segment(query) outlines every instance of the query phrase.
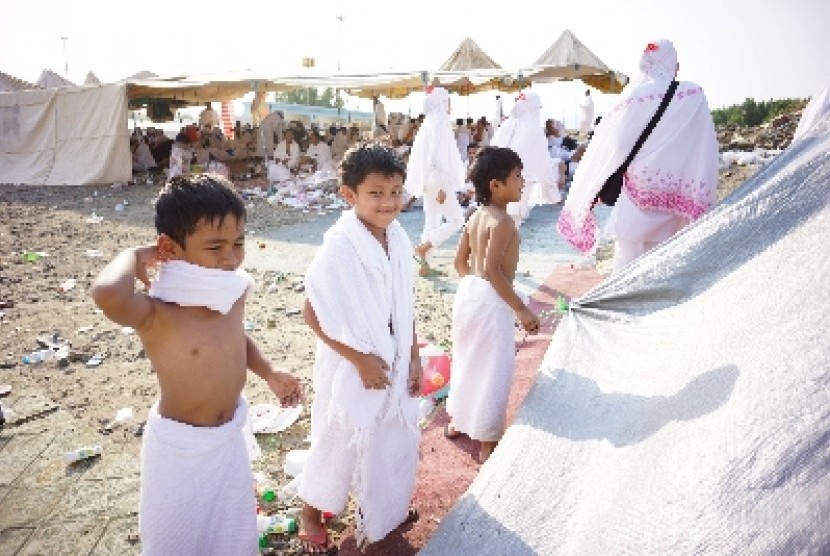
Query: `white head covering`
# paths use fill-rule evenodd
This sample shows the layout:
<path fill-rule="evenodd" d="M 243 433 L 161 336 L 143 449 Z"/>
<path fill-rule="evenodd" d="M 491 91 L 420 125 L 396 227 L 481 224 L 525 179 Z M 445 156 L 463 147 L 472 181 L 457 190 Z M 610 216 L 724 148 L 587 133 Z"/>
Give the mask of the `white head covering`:
<path fill-rule="evenodd" d="M 422 196 L 425 191 L 435 191 L 442 189 L 448 193 L 455 191 L 465 183 L 464 167 L 460 158 L 449 114 L 449 93 L 443 87 L 428 87 L 424 103 L 424 120 L 415 137 L 409 157 L 405 187 L 410 194 L 416 197 Z"/>
<path fill-rule="evenodd" d="M 694 82 L 680 82 L 664 114 L 629 167 L 625 177 L 622 195 L 627 195 L 636 206 L 643 210 L 671 213 L 692 220 L 697 218 L 715 203 L 718 177 L 718 143 L 710 111 L 702 88 Z M 677 70 L 677 53 L 669 40 L 658 40 L 648 43 L 640 61 L 641 74 L 625 88 L 619 101 L 596 127 L 595 134 L 576 171 L 570 191 L 557 224 L 558 231 L 572 244 L 584 252 L 592 251 L 598 243 L 597 224 L 591 210 L 594 199 L 608 177 L 618 169 L 631 151 L 636 141 L 656 111 Z"/>
<path fill-rule="evenodd" d="M 492 146 L 511 148 L 520 156 L 523 166 L 523 176 L 526 182 L 521 202 L 508 204 L 508 214 L 519 214 L 519 205 L 527 205 L 521 207 L 523 212 L 536 205 L 557 203 L 561 200 L 557 178 L 553 171 L 553 162 L 548 151 L 547 140 L 540 122 L 541 102 L 538 94 L 530 90 L 523 90 L 518 96 L 509 116 L 497 130 L 491 142 Z"/>

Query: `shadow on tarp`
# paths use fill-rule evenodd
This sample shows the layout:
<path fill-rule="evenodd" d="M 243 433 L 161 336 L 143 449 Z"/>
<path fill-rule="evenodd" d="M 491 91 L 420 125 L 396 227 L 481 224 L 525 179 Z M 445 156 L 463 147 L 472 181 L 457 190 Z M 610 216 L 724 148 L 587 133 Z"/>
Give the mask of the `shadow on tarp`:
<path fill-rule="evenodd" d="M 531 427 L 571 441 L 606 440 L 616 447 L 630 446 L 646 439 L 674 421 L 687 421 L 696 419 L 715 411 L 729 400 L 739 375 L 738 367 L 726 365 L 705 372 L 691 380 L 686 386 L 671 396 L 644 396 L 625 393 L 603 392 L 595 382 L 589 378 L 563 370 L 552 376 L 540 373 L 524 403 L 525 407 L 541 407 L 552 400 L 557 400 L 557 411 L 537 412 Z"/>

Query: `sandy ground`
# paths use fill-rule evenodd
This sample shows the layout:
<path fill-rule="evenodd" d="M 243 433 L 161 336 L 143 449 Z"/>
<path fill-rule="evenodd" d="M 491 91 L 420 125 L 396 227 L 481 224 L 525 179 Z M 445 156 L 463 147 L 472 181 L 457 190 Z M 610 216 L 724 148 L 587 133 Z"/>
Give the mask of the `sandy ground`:
<path fill-rule="evenodd" d="M 93 305 L 87 289 L 102 266 L 123 248 L 154 241 L 151 203 L 157 188 L 147 185 L 117 187 L 28 187 L 0 186 L 0 385 L 9 384 L 13 391 L 1 402 L 17 414 L 0 436 L 0 462 L 4 456 L 2 448 L 19 427 L 37 420 L 45 413 L 59 409 L 70 414 L 77 437 L 104 446 L 104 458 L 126 458 L 136 463 L 141 445 L 141 426 L 158 392 L 155 376 L 135 334 L 108 321 Z M 309 399 L 312 395 L 310 378 L 315 341 L 297 312 L 303 300 L 301 272 L 252 271 L 258 284 L 247 305 L 246 316 L 252 335 L 277 367 L 300 376 Z M 247 250 L 261 259 L 271 257 L 278 263 L 284 253 L 278 252 L 268 240 L 269 234 L 287 226 L 320 218 L 317 213 L 270 205 L 263 199 L 253 198 L 248 201 L 249 212 Z M 416 309 L 419 335 L 441 344 L 450 340 L 451 292 L 436 280 L 417 280 Z M 309 416 L 307 404 L 298 422 L 281 435 L 258 435 L 264 456 L 255 466 L 266 474 L 269 487 L 286 483 L 282 468 L 284 454 L 290 450 L 307 448 Z M 22 358 L 55 338 L 71 346 L 68 360 L 26 364 Z M 754 168 L 733 166 L 728 175 L 722 171 L 721 198 L 754 172 Z M 272 396 L 257 378 L 251 374 L 244 393 L 252 403 L 274 403 Z M 121 552 L 138 553 L 136 520 L 132 520 L 124 527 Z M 135 417 L 113 431 L 104 430 L 120 408 L 133 407 Z M 271 543 L 277 554 L 294 554 L 297 547 L 296 537 L 282 537 Z M 597 255 L 597 270 L 606 274 L 614 248 L 605 245 Z M 0 497 L 5 495 L 16 479 L 12 474 L 0 475 Z M 350 515 L 332 523 L 335 532 L 348 528 Z M 263 504 L 268 511 L 290 512 L 289 506 Z M 61 285 L 70 278 L 76 281 L 74 288 L 61 292 Z M 97 354 L 103 361 L 95 367 L 87 363 Z M 98 222 L 89 221 L 93 215 L 103 218 Z M 1 500 L 5 506 L 15 501 Z"/>

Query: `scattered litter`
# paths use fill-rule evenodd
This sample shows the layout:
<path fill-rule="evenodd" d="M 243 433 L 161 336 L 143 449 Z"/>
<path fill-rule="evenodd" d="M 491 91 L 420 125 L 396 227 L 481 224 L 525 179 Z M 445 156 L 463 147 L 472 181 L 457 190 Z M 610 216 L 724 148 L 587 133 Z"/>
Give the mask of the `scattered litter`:
<path fill-rule="evenodd" d="M 27 355 L 23 356 L 22 361 L 25 364 L 34 364 L 42 362 L 52 358 L 55 354 L 54 350 L 48 349 L 42 349 L 34 351 Z"/>
<path fill-rule="evenodd" d="M 273 404 L 255 404 L 250 409 L 252 429 L 255 434 L 273 434 L 281 432 L 285 430 L 293 424 L 299 417 L 304 406 L 300 405 L 292 407 L 283 407 Z"/>
<path fill-rule="evenodd" d="M 255 322 L 250 320 L 246 320 L 244 323 L 244 327 L 245 331 L 252 331 L 257 330 L 260 328 L 259 327 Z"/>
<path fill-rule="evenodd" d="M 59 292 L 65 293 L 74 289 L 77 283 L 74 278 L 70 278 L 61 283 L 58 288 Z"/>
<path fill-rule="evenodd" d="M 300 283 L 295 284 L 293 288 L 293 291 L 299 293 L 303 292 L 305 290 L 305 286 L 304 283 L 300 282 Z"/>
<path fill-rule="evenodd" d="M 127 326 L 125 326 L 121 328 L 121 333 L 124 335 L 131 335 L 135 333 L 135 332 L 134 328 Z"/>
<path fill-rule="evenodd" d="M 299 309 L 287 309 L 285 314 L 288 316 L 295 316 L 301 314 L 301 310 Z"/>
<path fill-rule="evenodd" d="M 86 366 L 92 368 L 96 367 L 101 365 L 103 361 L 103 355 L 99 354 L 94 354 L 90 359 L 86 361 Z"/>
<path fill-rule="evenodd" d="M 267 244 L 263 241 L 257 241 L 257 244 L 260 249 L 265 249 L 267 246 Z"/>
<path fill-rule="evenodd" d="M 64 457 L 65 461 L 69 464 L 93 457 L 101 455 L 102 451 L 102 446 L 100 445 L 85 447 L 73 451 L 65 452 Z"/>
<path fill-rule="evenodd" d="M 114 211 L 122 211 L 126 208 L 125 207 L 123 204 L 119 203 L 120 204 L 115 205 L 114 209 L 116 210 Z"/>
<path fill-rule="evenodd" d="M 84 334 L 93 330 L 94 326 L 89 325 L 91 326 L 84 326 L 77 329 L 76 332 L 78 334 Z"/>
<path fill-rule="evenodd" d="M 101 250 L 97 249 L 87 249 L 84 254 L 88 257 L 94 258 L 103 256 L 103 252 Z"/>
<path fill-rule="evenodd" d="M 86 219 L 86 223 L 91 224 L 97 224 L 102 222 L 103 221 L 103 217 L 99 216 L 94 212 Z"/>
<path fill-rule="evenodd" d="M 117 427 L 125 423 L 133 418 L 134 413 L 132 407 L 126 407 L 118 410 L 114 419 L 104 427 L 103 432 L 110 432 Z"/>
<path fill-rule="evenodd" d="M 9 395 L 10 394 L 12 390 L 12 386 L 8 384 L 3 384 L 1 385 L 0 386 L 0 397 L 4 397 Z"/>
<path fill-rule="evenodd" d="M 24 262 L 36 262 L 40 260 L 41 254 L 37 252 L 26 251 L 22 253 L 22 258 Z"/>

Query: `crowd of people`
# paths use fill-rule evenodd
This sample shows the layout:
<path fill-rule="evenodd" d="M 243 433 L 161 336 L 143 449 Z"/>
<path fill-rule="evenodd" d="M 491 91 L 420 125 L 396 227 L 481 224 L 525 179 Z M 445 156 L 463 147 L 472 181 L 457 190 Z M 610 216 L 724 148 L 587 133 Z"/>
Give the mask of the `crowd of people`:
<path fill-rule="evenodd" d="M 589 146 L 569 141 L 560 123 L 549 119 L 540 130 L 539 97 L 530 89 L 519 94 L 510 114 L 500 122 L 450 120 L 448 91 L 438 86 L 427 86 L 423 115 L 406 121 L 375 106 L 374 141 L 362 141 L 345 127 L 302 133 L 276 116 L 264 126 L 274 141 L 273 162 L 292 170 L 330 157 L 339 167 L 340 193 L 350 206 L 330 228 L 306 273 L 303 318 L 319 341 L 314 370 L 311 445 L 299 491 L 303 504 L 299 536 L 310 554 L 332 551 L 323 514 L 343 511 L 351 494 L 356 500 L 356 537 L 360 547 L 380 540 L 399 525 L 419 517 L 411 505 L 418 459 L 418 403 L 423 373 L 414 314 L 413 253 L 423 271 L 429 252 L 462 228 L 453 266 L 461 279 L 452 309 L 453 371 L 447 407 L 451 420 L 444 433 L 450 441 L 463 433 L 480 442 L 479 461 L 488 459 L 504 433 L 507 398 L 515 367 L 514 323 L 533 334 L 539 330 L 539 319 L 512 287 L 519 259 L 520 226 L 532 204 L 559 202 L 565 178 L 574 175 L 557 227 L 566 239 L 586 252 L 596 247 L 598 232 L 592 213 L 608 180 L 623 163 L 624 175 L 609 227 L 619 243 L 615 272 L 647 249 L 668 238 L 713 205 L 717 179 L 717 143 L 703 89 L 691 82 L 676 83 L 677 55 L 670 41 L 649 42 L 640 58 L 641 73 L 596 130 Z M 136 329 L 157 375 L 162 393 L 147 422 L 142 453 L 140 528 L 145 554 L 177 553 L 185 541 L 193 553 L 256 554 L 257 536 L 251 472 L 243 436 L 248 406 L 242 394 L 247 369 L 263 379 L 283 405 L 294 405 L 302 398 L 298 379 L 273 367 L 242 327 L 245 300 L 254 280 L 242 269 L 246 207 L 229 180 L 211 174 L 193 175 L 183 171 L 165 184 L 155 205 L 158 237 L 155 244 L 125 250 L 104 268 L 91 289 L 95 302 L 113 322 Z M 170 164 L 195 143 L 220 162 L 225 139 L 208 114 L 195 141 L 184 130 L 169 149 Z M 426 221 L 419 243 L 414 246 L 396 218 L 406 205 L 405 194 L 422 199 Z M 141 161 L 165 152 L 154 133 L 134 138 Z M 460 201 L 474 202 L 479 208 L 464 215 Z M 161 264 L 156 281 L 149 283 L 147 270 Z M 148 293 L 134 291 L 136 278 L 149 286 Z M 243 130 L 238 140 L 254 139 L 255 130 Z"/>

